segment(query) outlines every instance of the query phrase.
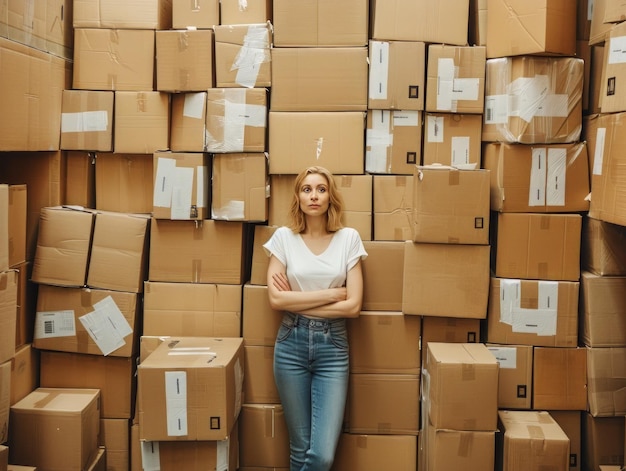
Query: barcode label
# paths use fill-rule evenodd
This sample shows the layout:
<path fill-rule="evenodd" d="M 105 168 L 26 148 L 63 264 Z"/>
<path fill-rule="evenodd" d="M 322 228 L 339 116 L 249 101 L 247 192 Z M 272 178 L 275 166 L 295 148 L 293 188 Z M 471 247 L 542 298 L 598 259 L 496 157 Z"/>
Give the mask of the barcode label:
<path fill-rule="evenodd" d="M 56 333 L 55 332 L 55 327 L 54 320 L 48 320 L 44 321 L 44 333 L 47 335 Z"/>
<path fill-rule="evenodd" d="M 73 310 L 64 310 L 62 311 L 53 311 L 37 312 L 35 321 L 34 336 L 35 339 L 39 339 L 59 337 L 76 336 L 75 314 Z"/>

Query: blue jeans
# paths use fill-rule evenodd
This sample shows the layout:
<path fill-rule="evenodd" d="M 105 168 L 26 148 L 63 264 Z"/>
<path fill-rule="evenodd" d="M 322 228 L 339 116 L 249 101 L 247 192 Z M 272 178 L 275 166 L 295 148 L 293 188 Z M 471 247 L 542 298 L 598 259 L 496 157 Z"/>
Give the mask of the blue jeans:
<path fill-rule="evenodd" d="M 348 386 L 349 362 L 348 342 L 345 319 L 316 320 L 290 313 L 285 313 L 275 344 L 274 361 L 274 375 L 284 412 L 290 439 L 290 471 L 329 471 L 333 462 L 338 439 L 341 433 Z"/>

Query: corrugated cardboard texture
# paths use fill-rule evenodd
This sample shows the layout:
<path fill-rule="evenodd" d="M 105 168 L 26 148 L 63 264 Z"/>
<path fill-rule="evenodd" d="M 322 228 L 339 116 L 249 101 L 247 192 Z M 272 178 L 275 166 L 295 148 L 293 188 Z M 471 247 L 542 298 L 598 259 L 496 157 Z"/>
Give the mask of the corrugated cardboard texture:
<path fill-rule="evenodd" d="M 73 24 L 74 28 L 113 28 L 136 29 L 169 29 L 172 25 L 172 0 L 136 0 L 130 3 L 123 0 L 74 0 Z"/>
<path fill-rule="evenodd" d="M 240 0 L 219 0 L 220 16 L 220 25 L 235 25 L 248 24 L 265 23 L 272 20 L 273 10 L 273 2 L 269 0 L 258 0 L 251 2 L 247 2 L 244 7 Z M 209 27 L 218 23 L 216 21 L 207 26 Z M 217 4 L 217 0 L 213 0 Z"/>
<path fill-rule="evenodd" d="M 114 152 L 118 153 L 151 153 L 169 150 L 170 100 L 170 93 L 151 91 L 145 92 L 115 91 Z"/>
<path fill-rule="evenodd" d="M 246 403 L 251 404 L 280 404 L 280 397 L 274 379 L 273 368 L 274 350 L 274 346 L 261 346 L 247 345 L 244 347 L 245 363 L 245 378 L 243 390 Z"/>
<path fill-rule="evenodd" d="M 95 160 L 95 189 L 96 206 L 97 210 L 127 213 L 151 213 L 153 208 L 153 154 L 132 154 L 98 153 Z"/>
<path fill-rule="evenodd" d="M 267 287 L 249 284 L 245 284 L 243 288 L 243 337 L 246 345 L 267 346 L 273 346 L 275 342 L 277 333 L 282 321 L 282 316 L 280 312 L 273 310 L 269 304 L 268 298 Z"/>

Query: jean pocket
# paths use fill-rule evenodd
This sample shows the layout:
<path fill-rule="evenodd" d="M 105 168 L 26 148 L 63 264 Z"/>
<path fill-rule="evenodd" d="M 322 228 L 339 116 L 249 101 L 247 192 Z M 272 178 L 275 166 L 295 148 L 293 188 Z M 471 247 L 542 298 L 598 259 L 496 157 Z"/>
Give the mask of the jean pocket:
<path fill-rule="evenodd" d="M 347 351 L 349 348 L 349 344 L 347 335 L 347 331 L 345 326 L 337 327 L 331 327 L 329 333 L 330 339 L 333 345 L 339 349 Z"/>
<path fill-rule="evenodd" d="M 293 323 L 288 323 L 282 322 L 277 334 L 276 341 L 278 343 L 282 342 L 286 340 L 287 340 L 294 328 L 294 327 Z"/>

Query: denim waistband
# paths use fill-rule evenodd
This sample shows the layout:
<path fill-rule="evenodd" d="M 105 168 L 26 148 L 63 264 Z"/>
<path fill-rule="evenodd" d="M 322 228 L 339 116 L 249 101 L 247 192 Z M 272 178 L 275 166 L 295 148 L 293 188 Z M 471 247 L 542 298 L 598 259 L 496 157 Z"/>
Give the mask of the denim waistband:
<path fill-rule="evenodd" d="M 294 325 L 307 327 L 313 329 L 320 329 L 320 330 L 329 328 L 331 326 L 335 326 L 340 325 L 345 323 L 345 318 L 319 319 L 313 318 L 290 312 L 285 312 L 284 316 L 284 320 L 293 324 Z"/>

